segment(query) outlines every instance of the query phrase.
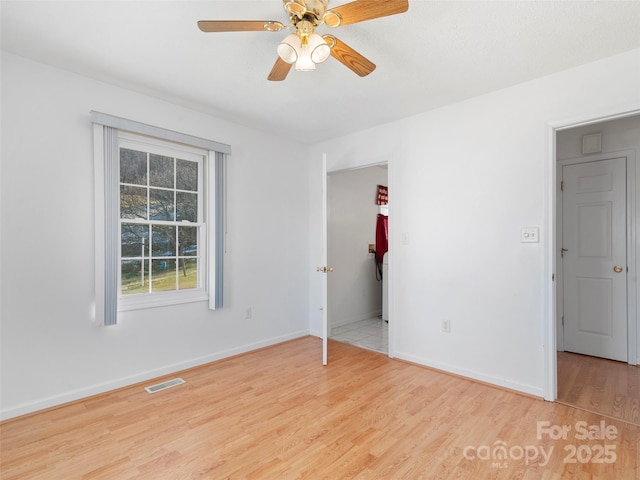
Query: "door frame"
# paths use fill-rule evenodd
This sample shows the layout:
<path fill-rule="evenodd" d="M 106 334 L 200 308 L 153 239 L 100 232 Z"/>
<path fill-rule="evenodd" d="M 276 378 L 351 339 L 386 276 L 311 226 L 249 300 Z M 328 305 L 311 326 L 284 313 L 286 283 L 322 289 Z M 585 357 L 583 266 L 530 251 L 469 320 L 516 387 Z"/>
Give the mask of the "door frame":
<path fill-rule="evenodd" d="M 329 170 L 327 166 L 327 161 L 326 154 L 324 154 L 322 171 L 323 179 L 323 212 L 322 225 L 324 265 L 328 265 L 328 216 L 326 211 L 328 202 L 328 188 L 327 184 L 329 175 L 358 170 L 371 167 L 378 167 L 385 164 L 387 168 L 387 183 L 390 192 L 393 190 L 392 181 L 392 163 L 390 158 L 371 163 L 357 165 Z M 388 345 L 386 355 L 390 358 L 394 358 L 393 340 L 395 335 L 392 321 L 393 315 L 393 284 L 392 280 L 393 274 L 390 260 L 387 273 L 388 291 Z M 327 365 L 327 342 L 329 326 L 328 311 L 328 278 L 324 279 L 323 292 L 323 364 Z M 392 209 L 389 201 L 388 210 L 389 214 L 388 233 L 388 259 L 392 260 L 393 230 L 393 222 Z M 389 199 L 392 199 L 392 193 L 389 194 Z"/>
<path fill-rule="evenodd" d="M 634 247 L 634 234 L 636 226 L 633 204 L 635 198 L 634 194 L 635 186 L 635 156 L 633 150 L 621 151 L 570 158 L 556 161 L 556 196 L 557 200 L 556 213 L 557 217 L 556 228 L 556 233 L 558 240 L 558 248 L 562 247 L 559 240 L 563 227 L 563 198 L 561 191 L 562 170 L 564 166 L 596 162 L 621 158 L 625 158 L 626 170 L 625 174 L 626 184 L 626 237 L 625 241 L 627 262 L 630 270 L 626 272 L 627 278 L 627 289 L 626 293 L 627 303 L 627 364 L 636 365 L 636 336 L 637 321 L 635 317 L 634 300 L 635 295 L 634 284 L 631 280 L 631 265 L 636 263 L 633 257 Z M 556 256 L 556 290 L 557 294 L 556 309 L 556 319 L 562 319 L 564 302 L 563 267 L 561 255 Z M 561 321 L 556 321 L 557 351 L 564 351 L 564 332 L 561 327 Z"/>
<path fill-rule="evenodd" d="M 624 107 L 618 107 L 563 120 L 548 121 L 545 126 L 546 150 L 544 168 L 544 230 L 542 238 L 544 242 L 544 256 L 543 283 L 544 287 L 543 324 L 543 340 L 544 400 L 555 401 L 557 397 L 557 301 L 557 282 L 558 248 L 557 213 L 558 189 L 556 133 L 562 130 L 633 116 L 640 115 L 640 102 Z M 633 290 L 633 294 L 627 297 L 632 304 L 628 311 L 628 315 L 635 315 L 637 304 L 637 292 L 636 251 L 634 247 L 628 254 L 628 291 Z M 630 207 L 631 214 L 635 221 L 636 212 L 635 191 L 636 185 L 635 174 L 627 176 L 627 181 L 633 178 L 633 183 L 627 194 L 633 197 Z M 637 342 L 637 322 L 627 334 Z M 637 236 L 635 228 L 627 233 L 633 238 L 631 244 L 635 247 Z M 633 166 L 635 172 L 638 159 L 634 157 Z M 637 348 L 633 347 L 633 353 L 637 362 Z"/>
<path fill-rule="evenodd" d="M 328 253 L 327 249 L 328 243 L 327 229 L 328 223 L 328 194 L 327 183 L 328 179 L 327 166 L 327 155 L 323 153 L 321 168 L 321 181 L 322 185 L 321 190 L 322 201 L 321 222 L 321 244 L 322 250 L 321 263 L 325 270 L 322 274 L 322 291 L 321 295 L 322 308 L 322 365 L 328 365 L 328 281 L 326 267 L 328 267 Z"/>

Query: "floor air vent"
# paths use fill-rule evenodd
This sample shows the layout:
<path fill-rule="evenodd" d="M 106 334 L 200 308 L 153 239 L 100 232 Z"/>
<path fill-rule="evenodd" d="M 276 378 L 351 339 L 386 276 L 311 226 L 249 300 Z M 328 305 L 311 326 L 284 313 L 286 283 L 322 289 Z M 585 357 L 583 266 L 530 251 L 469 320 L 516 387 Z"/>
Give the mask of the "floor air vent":
<path fill-rule="evenodd" d="M 164 390 L 177 385 L 183 384 L 186 382 L 180 378 L 169 380 L 158 384 L 147 387 L 144 389 L 149 393 L 154 393 L 159 391 Z"/>

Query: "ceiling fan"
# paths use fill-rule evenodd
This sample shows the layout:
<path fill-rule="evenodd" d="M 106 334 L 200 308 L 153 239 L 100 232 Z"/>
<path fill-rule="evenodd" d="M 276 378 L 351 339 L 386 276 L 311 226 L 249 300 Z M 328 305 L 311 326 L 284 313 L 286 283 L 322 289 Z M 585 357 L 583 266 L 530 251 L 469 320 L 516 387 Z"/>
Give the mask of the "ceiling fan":
<path fill-rule="evenodd" d="M 198 20 L 198 26 L 202 32 L 266 31 L 277 32 L 291 27 L 295 32 L 287 36 L 277 47 L 278 57 L 268 77 L 272 81 L 280 81 L 285 79 L 294 63 L 297 71 L 314 70 L 316 64 L 321 63 L 331 56 L 362 77 L 372 72 L 377 66 L 333 35 L 328 34 L 320 36 L 315 30 L 317 26 L 324 25 L 334 28 L 355 23 L 401 13 L 408 11 L 408 0 L 357 0 L 329 9 L 327 0 L 282 0 L 290 21 L 288 25 L 278 21 L 268 20 L 247 21 L 243 20 Z"/>

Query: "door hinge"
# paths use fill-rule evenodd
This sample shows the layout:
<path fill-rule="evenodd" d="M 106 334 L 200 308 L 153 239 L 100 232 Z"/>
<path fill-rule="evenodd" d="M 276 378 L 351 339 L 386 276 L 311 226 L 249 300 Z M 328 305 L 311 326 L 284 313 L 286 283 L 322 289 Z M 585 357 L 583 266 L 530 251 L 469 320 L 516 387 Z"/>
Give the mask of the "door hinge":
<path fill-rule="evenodd" d="M 564 180 L 562 180 L 560 185 L 561 189 L 561 191 L 564 191 Z"/>

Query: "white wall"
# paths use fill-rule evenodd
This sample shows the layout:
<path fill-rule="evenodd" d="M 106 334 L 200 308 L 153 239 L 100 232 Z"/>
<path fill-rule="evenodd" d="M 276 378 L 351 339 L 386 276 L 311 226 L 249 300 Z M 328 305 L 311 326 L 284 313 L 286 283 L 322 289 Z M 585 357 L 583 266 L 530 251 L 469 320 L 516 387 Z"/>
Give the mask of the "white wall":
<path fill-rule="evenodd" d="M 634 152 L 635 168 L 635 210 L 631 211 L 636 214 L 635 268 L 631 268 L 629 280 L 635 283 L 636 291 L 636 299 L 640 299 L 640 284 L 637 280 L 637 273 L 640 269 L 640 243 L 637 231 L 640 209 L 640 114 L 635 116 L 606 121 L 560 131 L 556 134 L 556 142 L 557 160 L 594 157 L 591 155 L 582 155 L 582 136 L 594 133 L 601 133 L 603 154 L 616 152 L 629 151 Z M 637 338 L 637 345 L 635 363 L 640 364 L 640 321 L 636 305 L 632 305 L 632 311 L 635 316 L 637 324 L 636 330 Z M 558 321 L 558 339 L 562 338 L 561 325 Z M 628 257 L 632 258 L 630 252 Z"/>
<path fill-rule="evenodd" d="M 3 419 L 71 400 L 308 333 L 308 174 L 306 147 L 159 100 L 2 53 L 2 198 L 1 399 Z M 89 110 L 95 110 L 232 145 L 228 166 L 228 246 L 225 258 L 225 309 L 209 312 L 206 302 L 121 313 L 118 326 L 98 327 L 92 321 L 94 237 L 92 131 Z M 245 319 L 246 307 L 252 307 L 252 319 Z"/>
<path fill-rule="evenodd" d="M 1 304 L 1 417 L 7 418 L 283 340 L 321 330 L 319 274 L 311 273 L 320 256 L 320 154 L 327 152 L 330 171 L 383 162 L 389 162 L 391 249 L 391 352 L 398 357 L 542 396 L 544 387 L 545 274 L 545 254 L 548 248 L 549 137 L 549 124 L 640 107 L 640 49 L 389 124 L 315 145 L 311 149 L 172 104 L 9 55 L 2 55 Z M 91 312 L 93 296 L 93 169 L 90 109 L 230 144 L 234 150 L 229 162 L 229 233 L 226 260 L 226 308 L 211 313 L 203 303 L 123 313 L 118 326 L 106 328 L 94 325 Z M 519 227 L 541 225 L 542 244 L 519 244 Z M 451 334 L 440 333 L 441 319 L 451 320 Z M 252 307 L 253 319 L 245 319 L 246 307 Z"/>
<path fill-rule="evenodd" d="M 368 244 L 375 244 L 378 207 L 376 203 L 377 195 L 377 184 L 387 185 L 387 169 L 379 166 L 371 166 L 332 174 L 328 176 L 328 263 L 334 270 L 328 277 L 328 316 L 330 328 L 380 315 L 382 308 L 382 284 L 376 278 L 376 268 L 373 255 L 368 253 Z"/>
<path fill-rule="evenodd" d="M 389 160 L 389 187 L 394 196 L 390 211 L 390 280 L 391 284 L 390 327 L 391 355 L 543 397 L 549 390 L 544 364 L 553 345 L 545 345 L 550 283 L 547 267 L 550 244 L 550 195 L 552 180 L 550 125 L 571 119 L 640 107 L 640 50 L 636 50 L 372 129 L 314 145 L 310 160 L 314 170 L 310 173 L 311 219 L 311 258 L 314 264 L 321 253 L 318 197 L 322 153 L 326 153 L 329 171 Z M 310 317 L 312 333 L 321 330 L 319 280 L 312 275 Z M 521 226 L 541 226 L 541 244 L 522 244 L 519 240 Z M 441 333 L 441 320 L 451 320 L 451 334 Z"/>

